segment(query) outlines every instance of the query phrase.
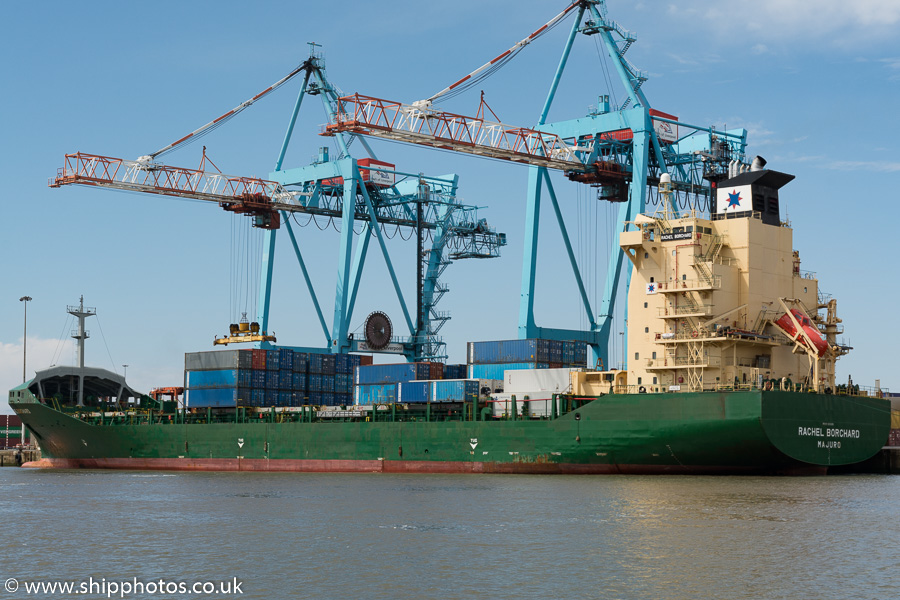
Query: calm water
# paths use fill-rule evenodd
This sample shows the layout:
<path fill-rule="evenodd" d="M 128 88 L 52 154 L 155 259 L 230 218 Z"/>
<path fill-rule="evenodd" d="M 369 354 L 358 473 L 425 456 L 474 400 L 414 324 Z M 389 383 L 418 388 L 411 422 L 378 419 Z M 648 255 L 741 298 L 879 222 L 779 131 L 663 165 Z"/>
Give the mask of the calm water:
<path fill-rule="evenodd" d="M 900 594 L 900 476 L 851 476 L 827 478 L 490 476 L 89 472 L 51 472 L 0 468 L 0 508 L 6 545 L 0 582 L 14 576 L 20 583 L 19 592 L 2 597 L 52 597 L 24 593 L 22 581 L 133 581 L 241 581 L 242 595 L 204 597 L 358 599 L 600 598 L 605 599 L 885 599 Z M 130 594 L 128 598 L 189 597 L 176 594 Z"/>

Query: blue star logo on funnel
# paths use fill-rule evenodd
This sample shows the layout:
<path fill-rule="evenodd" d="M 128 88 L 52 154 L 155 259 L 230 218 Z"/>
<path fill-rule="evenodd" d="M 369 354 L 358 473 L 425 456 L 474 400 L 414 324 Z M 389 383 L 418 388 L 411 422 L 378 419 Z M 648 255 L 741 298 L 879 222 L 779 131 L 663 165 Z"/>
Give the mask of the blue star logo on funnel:
<path fill-rule="evenodd" d="M 735 208 L 740 207 L 740 192 L 733 192 L 728 194 L 729 199 L 726 209 L 731 208 Z"/>

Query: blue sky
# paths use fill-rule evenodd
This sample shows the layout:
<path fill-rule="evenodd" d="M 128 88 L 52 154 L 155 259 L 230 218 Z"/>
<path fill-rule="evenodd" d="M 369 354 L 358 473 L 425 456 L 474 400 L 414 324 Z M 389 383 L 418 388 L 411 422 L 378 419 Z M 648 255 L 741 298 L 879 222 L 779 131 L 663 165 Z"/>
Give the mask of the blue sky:
<path fill-rule="evenodd" d="M 233 242 L 246 234 L 246 224 L 210 204 L 87 188 L 47 188 L 67 153 L 79 151 L 132 159 L 166 145 L 265 88 L 306 58 L 308 40 L 322 44 L 329 78 L 342 90 L 409 102 L 431 95 L 524 37 L 565 7 L 565 1 L 510 0 L 428 3 L 396 1 L 329 3 L 302 2 L 6 3 L 3 8 L 7 30 L 2 39 L 2 223 L 0 386 L 4 391 L 22 380 L 22 295 L 28 295 L 28 371 L 74 361 L 65 309 L 82 295 L 99 316 L 89 321 L 88 364 L 119 370 L 128 363 L 128 379 L 138 390 L 180 383 L 184 352 L 212 349 L 212 339 L 240 316 L 242 292 L 234 282 L 250 273 L 232 266 L 253 260 Z M 798 176 L 782 193 L 804 269 L 817 272 L 822 290 L 835 296 L 853 352 L 838 363 L 838 377 L 871 386 L 875 379 L 899 392 L 896 353 L 899 242 L 890 209 L 900 175 L 900 35 L 900 3 L 884 0 L 806 2 L 802 0 L 644 2 L 608 1 L 610 17 L 639 36 L 627 57 L 650 77 L 643 89 L 651 105 L 691 123 L 749 129 L 749 154 L 766 156 L 770 167 Z M 501 259 L 453 263 L 444 277 L 451 290 L 439 306 L 454 317 L 443 330 L 452 362 L 464 362 L 466 340 L 516 338 L 527 169 L 516 165 L 389 143 L 372 143 L 377 155 L 408 172 L 460 175 L 460 195 L 510 239 Z M 266 177 L 274 165 L 300 82 L 296 80 L 203 139 L 210 156 L 225 173 Z M 482 85 L 487 100 L 503 122 L 531 126 L 537 119 L 571 22 L 570 17 Z M 593 300 L 602 292 L 607 237 L 614 228 L 609 207 L 595 204 L 583 187 L 555 179 Z M 318 345 L 323 339 L 286 240 L 280 235 L 271 328 L 285 344 Z M 538 315 L 540 325 L 583 326 L 572 276 L 556 267 L 564 257 L 558 231 L 545 226 L 540 241 Z M 622 100 L 622 88 L 606 89 L 595 39 L 579 36 L 549 119 L 581 117 L 601 93 Z M 330 325 L 338 235 L 309 225 L 299 233 Z M 370 310 L 386 310 L 398 325 L 402 318 L 381 258 L 371 253 L 353 326 L 358 328 Z M 325 119 L 320 103 L 306 99 L 285 166 L 304 166 L 329 139 L 316 135 Z M 413 246 L 392 241 L 393 259 L 413 303 Z M 166 163 L 194 168 L 200 162 L 200 143 L 167 154 Z M 478 89 L 445 103 L 445 110 L 474 115 L 478 105 Z"/>

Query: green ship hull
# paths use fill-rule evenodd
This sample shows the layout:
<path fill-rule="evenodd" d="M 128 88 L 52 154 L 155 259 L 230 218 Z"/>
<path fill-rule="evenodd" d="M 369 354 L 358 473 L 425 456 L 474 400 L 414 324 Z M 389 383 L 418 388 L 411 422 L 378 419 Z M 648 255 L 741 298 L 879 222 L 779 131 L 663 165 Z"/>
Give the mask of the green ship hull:
<path fill-rule="evenodd" d="M 183 422 L 183 416 L 159 414 L 142 420 L 88 418 L 42 404 L 26 393 L 9 402 L 40 444 L 44 458 L 34 467 L 262 471 L 476 473 L 826 473 L 829 467 L 853 464 L 869 459 L 884 446 L 890 431 L 890 402 L 878 398 L 755 390 L 727 392 L 610 395 L 584 400 L 582 405 L 553 419 L 495 420 L 484 414 L 471 421 L 471 412 L 459 411 L 470 420 L 404 420 L 399 414 L 387 412 L 376 420 L 304 419 L 296 413 L 288 422 L 277 422 L 275 414 L 234 415 L 235 422 Z"/>

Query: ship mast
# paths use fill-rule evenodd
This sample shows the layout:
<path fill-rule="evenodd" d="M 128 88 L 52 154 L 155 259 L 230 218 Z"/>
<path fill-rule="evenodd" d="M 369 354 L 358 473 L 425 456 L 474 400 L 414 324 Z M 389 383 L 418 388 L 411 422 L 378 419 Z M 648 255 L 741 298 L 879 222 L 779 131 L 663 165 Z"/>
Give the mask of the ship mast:
<path fill-rule="evenodd" d="M 68 306 L 66 311 L 70 314 L 78 318 L 78 329 L 71 335 L 76 340 L 77 358 L 79 370 L 78 400 L 77 405 L 80 407 L 84 406 L 84 342 L 89 336 L 89 332 L 85 330 L 85 319 L 90 316 L 96 316 L 96 308 L 85 308 L 83 302 L 83 295 L 81 295 L 79 306 Z"/>

